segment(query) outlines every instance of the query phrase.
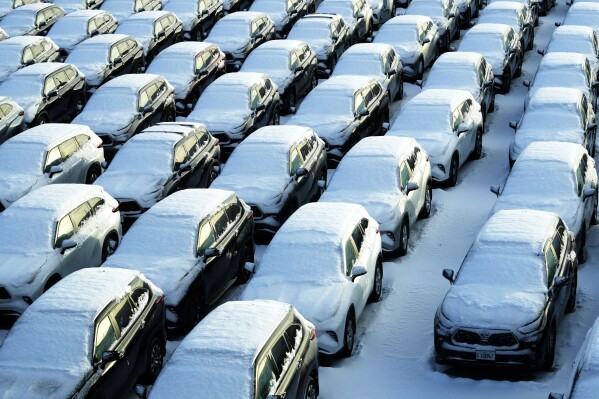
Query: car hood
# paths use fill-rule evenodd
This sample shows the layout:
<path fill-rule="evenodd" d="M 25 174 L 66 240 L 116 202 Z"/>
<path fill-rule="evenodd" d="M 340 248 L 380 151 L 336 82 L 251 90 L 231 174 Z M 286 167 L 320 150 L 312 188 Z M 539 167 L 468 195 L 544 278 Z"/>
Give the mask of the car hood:
<path fill-rule="evenodd" d="M 522 287 L 512 288 L 478 285 L 454 285 L 449 290 L 442 304 L 442 311 L 445 317 L 457 325 L 464 327 L 513 330 L 537 320 L 543 311 L 545 306 L 546 296 L 545 292 L 525 291 Z"/>
<path fill-rule="evenodd" d="M 184 99 L 187 95 L 190 89 L 191 84 L 195 77 L 193 74 L 179 73 L 174 74 L 164 75 L 168 82 L 172 85 L 175 90 L 175 97 L 178 99 Z"/>
<path fill-rule="evenodd" d="M 0 199 L 5 200 L 12 203 L 27 194 L 32 188 L 42 177 L 42 176 L 30 174 L 20 174 L 18 175 L 8 175 L 0 177 Z"/>
<path fill-rule="evenodd" d="M 104 73 L 107 67 L 107 63 L 91 63 L 83 65 L 76 67 L 84 74 L 86 83 L 89 86 L 95 87 L 100 86 L 104 78 Z"/>
<path fill-rule="evenodd" d="M 123 129 L 132 123 L 135 118 L 135 115 L 126 114 L 120 113 L 122 114 L 111 115 L 101 111 L 88 111 L 80 114 L 74 119 L 72 123 L 87 125 L 91 130 L 97 134 L 108 134 L 116 132 Z"/>
<path fill-rule="evenodd" d="M 232 110 L 220 112 L 216 112 L 216 110 L 209 109 L 204 112 L 193 112 L 188 121 L 195 121 L 204 123 L 209 131 L 219 132 L 217 131 L 226 132 L 234 132 L 240 129 L 244 124 L 249 115 L 250 110 Z"/>
<path fill-rule="evenodd" d="M 451 136 L 444 132 L 419 132 L 408 129 L 401 129 L 396 132 L 393 132 L 393 135 L 411 137 L 417 140 L 431 158 L 436 158 L 442 156 L 446 150 L 446 149 L 449 144 Z"/>
<path fill-rule="evenodd" d="M 50 250 L 45 250 L 41 247 L 39 252 L 25 253 L 4 253 L 0 252 L 0 285 L 17 288 L 24 286 L 32 282 L 42 267 L 55 253 Z"/>
<path fill-rule="evenodd" d="M 539 126 L 534 126 L 524 129 L 519 129 L 513 140 L 510 150 L 514 160 L 529 144 L 538 141 L 544 141 L 549 140 L 553 141 L 573 143 L 582 145 L 584 140 L 584 131 L 581 129 L 567 129 L 561 128 L 548 134 L 547 135 L 548 130 L 547 127 Z"/>
<path fill-rule="evenodd" d="M 4 26 L 0 25 L 0 28 L 4 28 L 3 29 L 9 36 L 10 37 L 22 36 L 26 35 L 29 31 L 31 31 L 33 27 L 31 26 Z"/>
<path fill-rule="evenodd" d="M 350 132 L 345 132 L 346 128 L 353 122 L 353 118 L 349 115 L 333 115 L 329 116 L 325 119 L 320 115 L 299 115 L 291 117 L 287 124 L 294 125 L 304 126 L 312 128 L 320 138 L 326 141 L 330 145 L 342 145 L 345 141 Z"/>
<path fill-rule="evenodd" d="M 317 55 L 320 58 L 325 58 L 331 45 L 331 40 L 322 39 L 320 40 L 313 40 L 307 41 L 307 42 L 312 49 Z"/>
<path fill-rule="evenodd" d="M 226 53 L 235 53 L 240 52 L 246 47 L 249 42 L 249 37 L 237 37 L 221 38 L 223 37 L 215 38 L 211 38 L 209 37 L 204 41 L 212 43 L 218 46 L 220 50 Z"/>
<path fill-rule="evenodd" d="M 171 173 L 157 174 L 149 174 L 111 173 L 110 170 L 103 174 L 96 180 L 96 184 L 101 186 L 113 197 L 119 199 L 129 198 L 137 201 L 140 206 L 147 209 L 156 203 L 162 195 L 162 191 L 167 181 L 172 174 Z"/>
<path fill-rule="evenodd" d="M 483 53 L 486 60 L 491 66 L 495 77 L 499 77 L 503 74 L 505 55 L 501 53 L 495 52 Z"/>
<path fill-rule="evenodd" d="M 578 209 L 580 205 L 580 201 L 577 197 L 573 198 L 553 197 L 549 198 L 543 197 L 533 196 L 529 193 L 525 192 L 519 194 L 501 195 L 495 205 L 493 213 L 503 210 L 524 209 L 531 209 L 556 213 L 560 216 L 565 223 L 568 229 L 576 233 L 580 230 L 582 220 L 578 220 Z"/>
<path fill-rule="evenodd" d="M 246 175 L 236 174 L 232 175 L 221 176 L 215 181 L 214 188 L 235 191 L 240 198 L 245 202 L 249 204 L 256 205 L 265 213 L 279 213 L 285 200 L 285 194 L 289 189 L 293 180 L 289 177 L 281 176 L 257 176 L 250 178 Z"/>
<path fill-rule="evenodd" d="M 394 43 L 393 46 L 398 53 L 403 64 L 412 64 L 417 60 L 417 56 L 421 53 L 422 47 L 417 43 Z"/>
<path fill-rule="evenodd" d="M 19 399 L 23 398 L 34 399 L 50 399 L 69 398 L 73 396 L 81 384 L 86 378 L 91 369 L 75 368 L 68 370 L 38 369 L 33 369 L 22 367 L 6 367 L 0 365 L 0 384 L 0 390 L 3 394 L 3 399 Z"/>
<path fill-rule="evenodd" d="M 340 190 L 338 191 L 326 191 L 323 195 L 322 201 L 335 202 L 342 202 L 359 204 L 363 206 L 368 212 L 381 226 L 381 230 L 385 230 L 386 226 L 382 225 L 394 220 L 399 222 L 399 196 L 404 194 L 398 193 L 380 193 L 357 191 Z"/>
<path fill-rule="evenodd" d="M 74 47 L 82 41 L 86 39 L 87 35 L 83 34 L 78 35 L 69 35 L 49 36 L 55 43 L 58 47 L 64 49 L 68 52 L 72 51 Z"/>
<path fill-rule="evenodd" d="M 16 71 L 21 67 L 19 66 L 6 66 L 4 67 L 0 67 L 0 82 L 2 82 L 8 78 L 10 74 Z"/>

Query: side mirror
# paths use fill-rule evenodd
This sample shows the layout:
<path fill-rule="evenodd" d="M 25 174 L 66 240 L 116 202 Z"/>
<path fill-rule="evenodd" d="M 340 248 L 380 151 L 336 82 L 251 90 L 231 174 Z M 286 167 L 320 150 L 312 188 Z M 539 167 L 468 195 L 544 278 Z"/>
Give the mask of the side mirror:
<path fill-rule="evenodd" d="M 587 131 L 592 131 L 596 129 L 597 128 L 597 124 L 593 123 L 589 123 L 587 127 Z"/>
<path fill-rule="evenodd" d="M 449 46 L 449 47 L 448 51 L 451 52 L 456 52 L 457 50 L 458 49 L 454 46 Z"/>
<path fill-rule="evenodd" d="M 359 115 L 360 117 L 364 117 L 369 115 L 369 111 L 366 109 L 362 109 L 361 111 L 360 109 Z"/>
<path fill-rule="evenodd" d="M 592 88 L 595 89 L 599 88 L 599 81 L 597 81 L 592 84 Z"/>
<path fill-rule="evenodd" d="M 161 38 L 165 37 L 166 33 L 165 31 L 160 31 L 154 36 L 157 38 Z"/>
<path fill-rule="evenodd" d="M 556 22 L 553 24 L 557 27 L 560 27 L 562 23 L 560 22 Z"/>
<path fill-rule="evenodd" d="M 567 284 L 569 280 L 567 277 L 563 276 L 558 276 L 556 277 L 555 278 L 553 284 L 556 287 L 561 287 Z"/>
<path fill-rule="evenodd" d="M 116 65 L 122 63 L 122 57 L 119 56 L 117 57 L 112 61 L 112 65 Z"/>
<path fill-rule="evenodd" d="M 142 114 L 145 115 L 153 111 L 152 105 L 148 104 L 142 108 Z"/>
<path fill-rule="evenodd" d="M 512 55 L 513 54 L 517 53 L 518 50 L 515 48 L 510 48 L 508 52 L 508 54 Z"/>
<path fill-rule="evenodd" d="M 356 19 L 359 19 L 357 20 L 364 18 L 364 14 L 363 13 L 359 13 L 355 15 Z"/>
<path fill-rule="evenodd" d="M 63 240 L 60 246 L 61 252 L 60 250 L 61 254 L 64 254 L 66 250 L 74 248 L 78 245 L 77 244 L 74 240 L 70 239 L 66 239 L 64 240 Z"/>
<path fill-rule="evenodd" d="M 63 168 L 61 166 L 55 165 L 53 166 L 51 166 L 49 172 L 49 178 L 51 178 L 55 175 L 63 172 Z"/>
<path fill-rule="evenodd" d="M 451 269 L 444 269 L 442 272 L 443 277 L 447 279 L 451 284 L 453 284 L 455 280 L 454 279 L 454 271 Z"/>
<path fill-rule="evenodd" d="M 514 130 L 517 130 L 518 125 L 516 124 L 518 123 L 514 121 L 510 121 L 508 125 L 510 125 L 508 126 Z"/>
<path fill-rule="evenodd" d="M 556 393 L 550 393 L 548 397 L 548 399 L 562 399 L 564 398 L 564 394 Z M 566 2 L 567 5 L 571 5 L 573 3 L 569 2 Z"/>
<path fill-rule="evenodd" d="M 538 48 L 537 53 L 543 56 L 545 55 L 545 50 L 541 49 L 539 49 Z"/>
<path fill-rule="evenodd" d="M 257 40 L 261 39 L 265 36 L 261 33 L 257 33 L 253 38 Z"/>
<path fill-rule="evenodd" d="M 388 71 L 387 72 L 387 76 L 389 77 L 394 76 L 397 72 L 396 70 L 392 69 Z"/>
<path fill-rule="evenodd" d="M 368 228 L 369 222 L 367 218 L 363 218 L 360 223 L 362 228 L 364 229 L 362 230 L 366 230 Z"/>
<path fill-rule="evenodd" d="M 528 80 L 523 80 L 523 85 L 528 88 L 530 88 L 531 82 Z"/>
<path fill-rule="evenodd" d="M 583 189 L 583 198 L 586 199 L 594 196 L 595 194 L 595 189 L 588 187 L 587 187 Z"/>
<path fill-rule="evenodd" d="M 352 269 L 352 281 L 356 278 L 367 274 L 367 270 L 365 266 L 361 265 L 354 265 Z"/>
<path fill-rule="evenodd" d="M 501 190 L 499 185 L 491 185 L 489 190 L 497 196 L 499 196 L 501 194 Z"/>
<path fill-rule="evenodd" d="M 46 94 L 46 98 L 51 98 L 56 97 L 58 93 L 56 89 L 53 89 L 51 90 Z"/>
<path fill-rule="evenodd" d="M 410 194 L 409 193 L 418 189 L 419 189 L 419 186 L 417 182 L 408 182 L 406 189 L 406 194 Z"/>
<path fill-rule="evenodd" d="M 207 248 L 204 252 L 204 257 L 205 261 L 207 258 L 213 257 L 220 256 L 220 251 L 216 248 L 210 247 L 212 248 Z"/>
<path fill-rule="evenodd" d="M 423 80 L 419 79 L 414 82 L 415 84 L 416 85 L 422 88 L 424 83 Z"/>
<path fill-rule="evenodd" d="M 249 272 L 252 273 L 256 272 L 255 271 L 256 265 L 254 262 L 246 262 L 244 265 L 244 269 Z"/>
<path fill-rule="evenodd" d="M 106 170 L 107 169 L 109 165 L 108 162 L 104 161 L 102 161 L 101 165 L 102 169 Z"/>
<path fill-rule="evenodd" d="M 308 174 L 308 170 L 306 168 L 300 167 L 296 169 L 295 174 L 294 176 L 297 178 L 304 176 Z"/>
<path fill-rule="evenodd" d="M 458 135 L 468 132 L 470 129 L 470 128 L 469 124 L 462 122 L 464 123 L 460 123 L 457 130 Z"/>
<path fill-rule="evenodd" d="M 296 72 L 301 72 L 305 69 L 301 66 L 299 66 L 295 68 L 294 71 L 294 72 L 298 73 Z"/>
<path fill-rule="evenodd" d="M 47 22 L 45 21 L 40 21 L 37 26 L 39 27 L 43 27 L 47 26 Z"/>
<path fill-rule="evenodd" d="M 492 87 L 494 83 L 492 80 L 487 80 L 483 82 L 483 87 L 488 88 L 488 87 Z"/>
<path fill-rule="evenodd" d="M 450 13 L 448 16 L 448 20 L 449 19 L 455 18 L 455 14 L 454 13 Z"/>
<path fill-rule="evenodd" d="M 34 64 L 36 62 L 32 59 L 29 60 L 24 63 L 25 66 L 29 66 Z"/>
<path fill-rule="evenodd" d="M 196 75 L 200 77 L 208 74 L 208 71 L 205 69 L 201 69 L 196 71 Z"/>
<path fill-rule="evenodd" d="M 428 38 L 424 38 L 422 41 L 422 45 L 426 44 L 431 42 L 430 38 L 426 37 Z"/>
<path fill-rule="evenodd" d="M 119 360 L 123 357 L 121 353 L 117 351 L 104 351 L 102 355 L 102 362 L 103 364 Z"/>
<path fill-rule="evenodd" d="M 178 173 L 182 173 L 191 170 L 191 165 L 187 163 L 180 163 L 177 169 Z"/>
<path fill-rule="evenodd" d="M 335 36 L 331 36 L 332 41 L 336 42 L 339 38 L 340 37 L 333 35 Z"/>
<path fill-rule="evenodd" d="M 90 36 L 94 36 L 99 34 L 99 31 L 96 29 L 94 29 L 90 32 Z"/>
<path fill-rule="evenodd" d="M 208 15 L 208 10 L 204 10 L 202 11 L 197 15 L 201 17 L 202 16 Z"/>
<path fill-rule="evenodd" d="M 255 111 L 261 111 L 266 109 L 266 105 L 262 103 L 258 104 L 255 108 Z"/>

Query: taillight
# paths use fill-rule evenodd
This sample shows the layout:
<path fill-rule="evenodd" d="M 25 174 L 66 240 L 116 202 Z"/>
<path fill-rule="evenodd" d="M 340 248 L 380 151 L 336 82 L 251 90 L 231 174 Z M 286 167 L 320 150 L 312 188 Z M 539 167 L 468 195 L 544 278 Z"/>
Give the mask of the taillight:
<path fill-rule="evenodd" d="M 164 302 L 165 296 L 163 293 L 162 295 L 159 295 L 161 296 L 157 299 L 156 304 L 160 304 L 160 303 Z"/>
<path fill-rule="evenodd" d="M 120 204 L 118 205 L 114 208 L 112 210 L 113 213 L 115 213 L 119 211 L 120 209 Z"/>
<path fill-rule="evenodd" d="M 24 116 L 24 111 L 20 111 L 18 115 L 20 116 Z"/>
<path fill-rule="evenodd" d="M 253 209 L 252 211 L 251 209 L 248 215 L 248 219 L 253 219 L 254 215 Z"/>
<path fill-rule="evenodd" d="M 316 328 L 314 327 L 311 332 L 310 339 L 310 341 L 313 341 L 316 337 Z"/>

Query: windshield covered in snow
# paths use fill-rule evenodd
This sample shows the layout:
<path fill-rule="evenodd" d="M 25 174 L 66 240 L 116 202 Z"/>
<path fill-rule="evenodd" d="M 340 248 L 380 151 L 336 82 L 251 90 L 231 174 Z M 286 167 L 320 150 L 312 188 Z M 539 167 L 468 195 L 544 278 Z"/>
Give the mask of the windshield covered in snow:
<path fill-rule="evenodd" d="M 130 35 L 136 37 L 153 37 L 154 33 L 154 25 L 153 21 L 149 20 L 135 20 L 129 19 L 119 24 L 117 32 L 119 34 L 125 34 Z"/>
<path fill-rule="evenodd" d="M 54 230 L 54 221 L 49 221 L 49 211 L 37 209 L 28 208 L 26 209 L 16 209 L 11 212 L 5 211 L 0 219 L 0 242 L 2 242 L 2 247 L 0 253 L 30 253 L 35 254 L 41 251 L 46 251 L 52 248 L 52 237 Z"/>
<path fill-rule="evenodd" d="M 246 145 L 241 145 L 237 147 L 228 160 L 221 174 L 222 177 L 244 175 L 253 180 L 260 176 L 289 176 L 289 153 L 287 149 L 282 146 L 274 145 L 269 145 L 266 143 L 249 143 Z"/>
<path fill-rule="evenodd" d="M 44 159 L 47 145 L 33 142 L 24 142 L 8 142 L 0 146 L 0 175 L 7 176 L 22 174 L 24 173 L 41 175 L 42 173 Z"/>
<path fill-rule="evenodd" d="M 14 28 L 29 27 L 33 27 L 34 25 L 36 13 L 32 11 L 26 11 L 20 10 L 17 12 L 11 12 L 2 19 L 0 23 L 0 27 L 5 28 Z"/>
<path fill-rule="evenodd" d="M 264 73 L 269 71 L 267 70 L 282 70 L 289 71 L 289 62 L 290 64 L 289 53 L 286 51 L 260 51 L 259 49 L 252 52 L 245 61 L 242 67 L 242 71 L 251 72 L 259 72 Z"/>
<path fill-rule="evenodd" d="M 250 24 L 244 21 L 234 20 L 229 20 L 225 18 L 219 21 L 210 32 L 209 37 L 211 39 L 230 40 L 235 37 L 244 38 L 248 38 L 250 35 Z M 240 42 L 240 46 L 244 45 Z"/>
<path fill-rule="evenodd" d="M 463 51 L 478 52 L 482 54 L 495 53 L 505 53 L 504 43 L 501 34 L 497 33 L 481 33 L 473 32 L 466 35 L 459 46 L 459 51 Z M 477 33 L 474 35 L 471 33 Z"/>
<path fill-rule="evenodd" d="M 13 68 L 17 67 L 21 65 L 22 55 L 22 46 L 18 45 L 3 45 L 0 49 L 0 68 L 4 67 Z"/>
<path fill-rule="evenodd" d="M 342 56 L 334 71 L 335 75 L 380 76 L 383 72 L 382 61 L 379 54 L 347 54 Z"/>
<path fill-rule="evenodd" d="M 0 95 L 5 96 L 12 97 L 13 99 L 31 97 L 40 97 L 42 94 L 43 79 L 38 76 L 24 75 L 11 75 L 6 81 L 0 85 Z"/>
<path fill-rule="evenodd" d="M 582 70 L 574 70 L 570 68 L 544 68 L 540 67 L 534 78 L 533 84 L 535 88 L 538 87 L 552 87 L 558 84 L 561 87 L 569 87 L 573 88 L 580 87 L 587 87 L 588 83 L 585 74 L 583 74 Z"/>
<path fill-rule="evenodd" d="M 444 64 L 442 68 L 436 68 L 434 64 L 425 82 L 425 88 L 445 88 L 449 89 L 454 88 L 459 89 L 466 88 L 470 89 L 475 88 L 477 93 L 479 89 L 477 71 L 472 67 L 461 66 L 459 67 L 451 67 Z"/>
<path fill-rule="evenodd" d="M 518 162 L 510 174 L 503 191 L 497 203 L 498 205 L 505 198 L 509 204 L 509 197 L 513 196 L 521 198 L 526 197 L 531 202 L 546 201 L 551 198 L 562 200 L 566 200 L 576 195 L 574 188 L 576 184 L 574 178 L 574 173 L 566 166 L 562 164 L 555 165 L 548 161 L 545 164 L 543 168 L 538 165 L 540 161 L 521 159 L 522 162 Z M 573 188 L 571 191 L 563 189 L 568 181 Z M 519 203 L 519 206 L 528 207 L 526 203 Z M 539 172 L 542 168 L 544 172 Z M 534 196 L 530 195 L 534 192 Z"/>
<path fill-rule="evenodd" d="M 52 27 L 48 35 L 50 37 L 54 36 L 58 36 L 79 35 L 87 33 L 88 23 L 88 17 L 80 17 L 76 18 L 70 17 L 59 19 Z"/>
<path fill-rule="evenodd" d="M 452 132 L 449 109 L 449 105 L 417 104 L 408 104 L 400 113 L 394 124 L 394 131 L 396 127 L 399 131 L 421 132 Z"/>
<path fill-rule="evenodd" d="M 550 42 L 546 53 L 555 52 L 572 52 L 584 54 L 596 54 L 595 49 L 589 37 L 576 36 L 575 35 L 562 37 L 563 36 L 554 36 Z"/>
<path fill-rule="evenodd" d="M 116 113 L 137 113 L 138 111 L 137 97 L 131 90 L 122 88 L 114 88 L 100 87 L 90 98 L 84 109 L 84 113 L 87 111 L 93 111 L 105 113 L 107 112 Z"/>
<path fill-rule="evenodd" d="M 173 144 L 169 141 L 161 141 L 157 140 L 151 141 L 145 140 L 141 141 L 134 138 L 123 146 L 117 153 L 110 165 L 108 171 L 112 173 L 119 172 L 125 174 L 147 174 L 152 171 L 163 172 L 171 171 L 173 167 Z"/>
<path fill-rule="evenodd" d="M 384 25 L 375 37 L 374 42 L 385 43 L 392 45 L 396 43 L 419 43 L 417 26 L 409 24 L 397 24 L 395 25 L 390 25 L 387 30 Z"/>
<path fill-rule="evenodd" d="M 72 63 L 76 65 L 84 65 L 91 64 L 108 63 L 109 59 L 109 53 L 110 45 L 96 45 L 92 46 L 83 44 L 84 45 L 79 45 L 70 53 L 65 62 L 66 63 Z"/>
<path fill-rule="evenodd" d="M 171 80 L 175 81 L 177 76 L 185 74 L 187 76 L 193 75 L 195 72 L 195 59 L 193 56 L 185 55 L 180 56 L 168 54 L 168 56 L 157 56 L 150 65 L 145 73 L 161 75 L 166 78 L 166 80 L 170 82 Z"/>
<path fill-rule="evenodd" d="M 486 23 L 505 24 L 511 26 L 516 32 L 520 32 L 520 23 L 517 15 L 506 10 L 490 10 L 492 11 L 487 13 L 485 9 L 485 13 L 481 13 L 481 15 L 477 22 L 478 23 Z"/>
<path fill-rule="evenodd" d="M 287 39 L 291 40 L 312 41 L 315 39 L 330 39 L 331 33 L 330 28 L 327 22 L 316 21 L 312 21 L 308 19 L 303 20 L 299 20 L 292 28 L 287 38 Z"/>
<path fill-rule="evenodd" d="M 317 95 L 310 95 L 303 101 L 296 115 L 302 115 L 306 116 L 311 115 L 323 115 L 327 116 L 334 115 L 353 115 L 353 96 L 342 95 L 330 90 L 325 91 L 319 91 Z"/>
<path fill-rule="evenodd" d="M 433 2 L 430 3 L 426 2 L 417 2 L 409 5 L 406 11 L 405 15 L 421 15 L 428 16 L 432 18 L 444 18 L 444 10 L 442 4 Z"/>
<path fill-rule="evenodd" d="M 194 110 L 200 110 L 205 113 L 208 110 L 214 110 L 217 112 L 221 112 L 224 110 L 237 110 L 241 109 L 245 110 L 249 109 L 249 96 L 248 91 L 245 87 L 229 85 L 225 86 L 215 85 L 213 84 L 207 88 L 197 102 Z"/>
<path fill-rule="evenodd" d="M 523 128 L 541 129 L 545 128 L 550 136 L 552 131 L 557 130 L 563 130 L 582 129 L 582 122 L 580 113 L 576 109 L 560 107 L 558 104 L 553 106 L 548 106 L 533 110 L 530 108 L 524 113 L 520 127 Z"/>

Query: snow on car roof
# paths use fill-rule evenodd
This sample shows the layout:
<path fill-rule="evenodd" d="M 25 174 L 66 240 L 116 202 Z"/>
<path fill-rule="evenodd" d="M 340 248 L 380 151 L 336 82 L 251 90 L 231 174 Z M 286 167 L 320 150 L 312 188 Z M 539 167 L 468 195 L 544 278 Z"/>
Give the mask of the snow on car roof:
<path fill-rule="evenodd" d="M 114 34 L 104 34 L 95 36 L 87 39 L 80 43 L 78 46 L 92 45 L 105 44 L 107 45 L 112 44 L 120 40 L 127 38 L 133 38 L 132 36 L 123 34 L 118 34 L 112 33 Z"/>
<path fill-rule="evenodd" d="M 343 54 L 366 54 L 370 55 L 370 54 L 379 56 L 385 52 L 390 50 L 393 48 L 391 45 L 383 43 L 359 43 L 353 45 L 346 50 Z"/>
<path fill-rule="evenodd" d="M 414 148 L 417 144 L 416 140 L 408 137 L 390 136 L 380 136 L 378 137 L 367 137 L 359 141 L 346 155 L 354 157 L 370 157 L 375 158 L 368 162 L 376 163 L 377 159 L 390 158 L 395 161 L 395 165 L 399 165 L 399 162 L 413 153 Z"/>
<path fill-rule="evenodd" d="M 324 82 L 319 84 L 317 87 L 317 90 L 322 91 L 336 91 L 340 94 L 348 94 L 353 95 L 356 91 L 361 89 L 368 85 L 377 79 L 370 77 L 343 75 L 331 77 Z"/>
<path fill-rule="evenodd" d="M 16 37 L 11 37 L 7 39 L 0 42 L 0 48 L 11 45 L 19 46 L 20 47 L 28 45 L 33 43 L 37 43 L 43 41 L 46 37 L 38 36 L 14 36 Z"/>
<path fill-rule="evenodd" d="M 262 51 L 270 49 L 273 50 L 283 50 L 290 51 L 294 50 L 298 47 L 306 43 L 302 41 L 298 40 L 285 39 L 287 40 L 272 40 L 264 43 L 257 48 Z"/>
<path fill-rule="evenodd" d="M 250 143 L 254 144 L 275 145 L 283 146 L 287 150 L 294 144 L 306 137 L 310 136 L 314 132 L 310 128 L 301 126 L 287 125 L 275 125 L 271 126 L 266 126 L 259 129 L 254 132 L 244 140 L 244 144 Z"/>
<path fill-rule="evenodd" d="M 157 132 L 150 132 L 144 131 L 143 134 L 137 134 L 127 141 L 127 143 L 136 143 L 136 145 L 143 145 L 143 143 L 162 143 L 166 144 L 170 143 L 173 147 L 183 137 L 181 134 L 174 132 L 159 131 Z"/>
<path fill-rule="evenodd" d="M 390 19 L 384 24 L 389 26 L 398 25 L 403 25 L 405 24 L 414 25 L 414 24 L 418 25 L 432 20 L 429 16 L 415 15 L 400 15 L 402 16 L 397 16 Z"/>
<path fill-rule="evenodd" d="M 570 108 L 577 105 L 581 100 L 584 94 L 581 90 L 573 88 L 555 87 L 543 87 L 534 91 L 534 93 L 531 97 L 527 106 L 529 110 L 539 106 L 554 104 L 562 104 L 566 107 Z"/>
<path fill-rule="evenodd" d="M 83 184 L 49 184 L 33 191 L 16 201 L 9 209 L 15 212 L 19 210 L 28 212 L 31 210 L 42 210 L 48 212 L 48 219 L 57 219 L 72 210 L 83 202 L 88 200 L 95 196 L 106 196 L 102 187 Z"/>
<path fill-rule="evenodd" d="M 32 75 L 41 76 L 45 76 L 62 68 L 68 65 L 73 65 L 71 64 L 62 63 L 54 62 L 43 62 L 41 63 L 36 63 L 22 68 L 17 71 L 13 72 L 11 76 Z"/>
<path fill-rule="evenodd" d="M 163 220 L 162 218 L 167 217 L 171 219 L 179 218 L 184 219 L 190 219 L 192 224 L 197 227 L 202 220 L 211 215 L 223 205 L 234 193 L 230 191 L 215 189 L 187 189 L 176 192 L 159 202 L 147 211 L 143 217 L 149 221 L 151 215 L 155 221 L 159 218 Z"/>
<path fill-rule="evenodd" d="M 180 42 L 172 45 L 160 52 L 161 55 L 168 54 L 169 56 L 177 54 L 187 55 L 190 54 L 196 54 L 201 52 L 215 45 L 210 43 L 204 42 L 184 41 L 186 42 Z"/>
<path fill-rule="evenodd" d="M 519 10 L 525 8 L 524 4 L 518 2 L 512 1 L 496 1 L 486 6 L 483 12 L 487 12 L 487 10 Z"/>
<path fill-rule="evenodd" d="M 273 301 L 259 301 L 229 301 L 214 310 L 186 336 L 162 370 L 150 393 L 151 399 L 176 397 L 181 399 L 197 397 L 198 392 L 209 392 L 212 399 L 249 398 L 254 396 L 254 362 L 260 350 L 274 332 L 293 309 L 291 305 Z"/>
<path fill-rule="evenodd" d="M 518 159 L 517 163 L 541 163 L 545 174 L 551 174 L 552 165 L 556 165 L 556 168 L 563 169 L 563 164 L 567 164 L 573 170 L 577 169 L 581 157 L 585 150 L 580 144 L 562 142 L 546 141 L 530 143 L 521 154 Z"/>
<path fill-rule="evenodd" d="M 62 18 L 75 19 L 89 19 L 93 17 L 98 15 L 107 14 L 108 12 L 103 10 L 93 9 L 85 9 L 81 10 L 78 10 L 67 14 Z"/>
<path fill-rule="evenodd" d="M 572 13 L 573 14 L 578 11 L 595 11 L 595 12 L 599 11 L 599 3 L 597 3 L 584 1 L 582 2 L 577 2 L 571 5 L 568 11 L 568 14 Z"/>
<path fill-rule="evenodd" d="M 60 143 L 70 137 L 80 134 L 94 134 L 89 127 L 83 125 L 62 123 L 49 123 L 33 127 L 9 139 L 9 142 L 14 143 L 37 143 L 46 145 L 48 148 Z"/>
<path fill-rule="evenodd" d="M 187 122 L 162 122 L 151 126 L 145 129 L 141 133 L 150 133 L 154 132 L 167 133 L 176 133 L 180 135 L 186 135 L 193 132 L 195 130 L 204 128 L 205 130 L 205 125 L 201 123 Z"/>
<path fill-rule="evenodd" d="M 248 89 L 257 83 L 261 82 L 261 81 L 268 76 L 262 73 L 252 72 L 237 72 L 233 73 L 228 73 L 221 76 L 213 82 L 210 86 L 216 85 L 231 86 L 242 86 Z"/>
<path fill-rule="evenodd" d="M 443 105 L 447 104 L 453 108 L 458 104 L 461 104 L 465 99 L 472 98 L 472 95 L 468 92 L 464 90 L 446 89 L 427 89 L 418 94 L 409 101 L 412 105 Z"/>
<path fill-rule="evenodd" d="M 551 52 L 544 55 L 541 60 L 539 67 L 539 69 L 544 68 L 562 68 L 569 65 L 578 67 L 585 64 L 587 57 L 581 53 L 565 52 Z"/>
<path fill-rule="evenodd" d="M 151 20 L 153 21 L 157 19 L 166 15 L 174 15 L 172 12 L 168 11 L 156 10 L 152 10 L 154 11 L 144 11 L 132 14 L 131 16 L 127 17 L 125 21 L 123 21 L 123 22 L 131 20 Z"/>
<path fill-rule="evenodd" d="M 447 52 L 442 54 L 434 63 L 433 67 L 443 67 L 455 66 L 459 67 L 466 66 L 472 66 L 478 64 L 484 57 L 480 53 L 472 52 L 464 52 L 460 51 L 458 52 Z"/>
<path fill-rule="evenodd" d="M 508 25 L 504 24 L 486 23 L 480 23 L 482 24 L 477 24 L 470 28 L 467 33 L 468 35 L 475 34 L 502 34 L 512 28 Z"/>
<path fill-rule="evenodd" d="M 238 11 L 226 15 L 223 19 L 230 20 L 238 20 L 243 21 L 250 22 L 256 18 L 265 16 L 268 15 L 262 12 L 250 11 Z"/>
<path fill-rule="evenodd" d="M 10 12 L 20 11 L 24 11 L 22 12 L 29 11 L 36 11 L 34 12 L 55 6 L 51 3 L 43 3 L 39 2 L 41 3 L 33 3 L 22 6 L 15 9 Z M 59 6 L 56 7 L 60 8 Z"/>
<path fill-rule="evenodd" d="M 109 81 L 101 86 L 101 89 L 116 88 L 123 88 L 130 89 L 135 92 L 136 92 L 141 88 L 155 79 L 160 78 L 160 75 L 149 74 L 143 73 L 145 74 L 128 74 L 119 76 Z"/>
<path fill-rule="evenodd" d="M 594 31 L 592 27 L 577 25 L 563 25 L 556 28 L 553 33 L 552 38 L 560 36 L 562 37 L 577 36 L 588 36 L 590 37 L 594 35 Z"/>

